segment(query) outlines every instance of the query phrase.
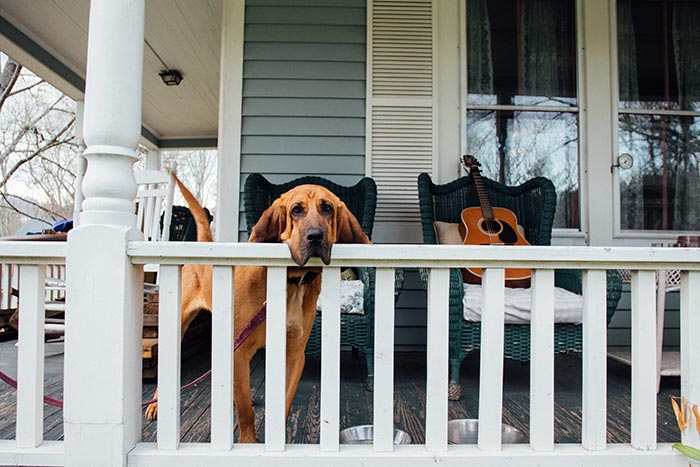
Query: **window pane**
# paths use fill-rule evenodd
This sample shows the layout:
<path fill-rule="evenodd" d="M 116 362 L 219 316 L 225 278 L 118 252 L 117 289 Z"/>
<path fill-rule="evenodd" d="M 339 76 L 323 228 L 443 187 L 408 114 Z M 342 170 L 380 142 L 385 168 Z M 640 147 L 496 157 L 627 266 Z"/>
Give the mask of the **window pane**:
<path fill-rule="evenodd" d="M 468 103 L 487 105 L 576 105 L 575 4 L 574 0 L 507 0 L 501 1 L 467 0 L 467 15 Z"/>
<path fill-rule="evenodd" d="M 618 0 L 618 46 L 620 109 L 679 109 L 700 111 L 700 17 L 700 0 Z"/>
<path fill-rule="evenodd" d="M 554 184 L 558 195 L 554 228 L 580 228 L 579 217 L 577 115 L 573 113 L 544 112 L 478 111 L 467 111 L 467 130 L 468 152 L 476 157 L 481 163 L 484 176 L 511 186 L 519 185 L 536 176 L 543 176 L 550 179 Z"/>
<path fill-rule="evenodd" d="M 620 115 L 619 152 L 631 154 L 635 162 L 630 170 L 620 170 L 621 204 L 621 229 L 672 230 L 700 230 L 700 178 L 699 174 L 700 150 L 700 119 L 691 117 L 673 117 L 630 115 Z"/>

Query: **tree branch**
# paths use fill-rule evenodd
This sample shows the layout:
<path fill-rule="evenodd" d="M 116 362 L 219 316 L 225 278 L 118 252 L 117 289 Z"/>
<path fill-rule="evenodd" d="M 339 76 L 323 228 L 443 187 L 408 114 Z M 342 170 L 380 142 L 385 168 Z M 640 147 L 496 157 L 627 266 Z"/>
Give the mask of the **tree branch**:
<path fill-rule="evenodd" d="M 0 188 L 4 187 L 15 172 L 21 167 L 50 148 L 63 144 L 63 141 L 59 140 L 59 139 L 64 133 L 68 131 L 75 121 L 75 116 L 56 134 L 44 145 L 36 150 L 25 158 L 17 162 L 7 173 L 0 183 Z"/>
<path fill-rule="evenodd" d="M 18 198 L 17 199 L 28 203 L 46 212 L 52 216 L 57 216 L 51 220 L 53 221 L 57 218 L 64 218 L 59 214 L 54 213 L 46 208 L 37 204 L 36 203 L 18 196 L 4 193 L 0 191 L 0 195 L 10 208 L 16 212 L 20 214 L 35 220 L 46 222 L 46 220 L 36 216 L 23 211 L 11 202 L 8 197 Z"/>

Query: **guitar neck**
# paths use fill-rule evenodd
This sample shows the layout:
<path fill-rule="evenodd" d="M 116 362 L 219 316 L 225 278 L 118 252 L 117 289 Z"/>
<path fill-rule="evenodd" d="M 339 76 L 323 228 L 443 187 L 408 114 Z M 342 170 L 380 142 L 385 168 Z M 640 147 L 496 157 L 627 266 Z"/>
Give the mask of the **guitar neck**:
<path fill-rule="evenodd" d="M 477 195 L 479 199 L 482 212 L 484 219 L 491 220 L 495 219 L 495 216 L 489 200 L 487 192 L 480 174 L 479 170 L 475 168 L 472 168 L 472 175 L 475 185 L 477 191 Z"/>

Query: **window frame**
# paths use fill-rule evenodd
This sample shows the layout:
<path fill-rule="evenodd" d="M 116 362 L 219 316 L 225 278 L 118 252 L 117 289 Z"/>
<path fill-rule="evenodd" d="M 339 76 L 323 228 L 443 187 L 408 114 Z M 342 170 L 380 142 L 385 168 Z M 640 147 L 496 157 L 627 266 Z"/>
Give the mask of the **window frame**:
<path fill-rule="evenodd" d="M 621 109 L 619 103 L 619 72 L 617 0 L 610 0 L 611 6 L 611 19 L 610 23 L 611 33 L 611 55 L 613 94 L 613 135 L 614 154 L 619 158 L 619 119 L 622 114 L 629 115 L 666 116 L 670 117 L 689 116 L 700 118 L 700 111 L 678 110 Z M 622 229 L 621 224 L 622 210 L 620 182 L 620 168 L 615 166 L 616 162 L 613 166 L 613 173 L 614 213 L 613 217 L 614 227 L 613 237 L 617 244 L 630 245 L 636 245 L 640 244 L 646 246 L 651 242 L 658 241 L 673 243 L 679 235 L 697 235 L 698 231 L 686 230 L 642 230 Z"/>
<path fill-rule="evenodd" d="M 582 128 L 583 123 L 581 107 L 582 81 L 584 77 L 582 71 L 582 56 L 580 20 L 582 16 L 581 0 L 574 0 L 576 13 L 575 17 L 576 39 L 576 92 L 577 106 L 558 106 L 494 105 L 468 104 L 468 98 L 467 65 L 468 61 L 467 34 L 467 0 L 459 0 L 459 50 L 460 72 L 459 87 L 460 101 L 459 134 L 461 154 L 466 154 L 468 149 L 466 139 L 467 112 L 472 110 L 499 111 L 525 111 L 574 113 L 577 117 L 578 141 L 578 162 L 579 214 L 580 224 L 579 228 L 554 228 L 552 232 L 553 244 L 562 244 L 581 245 L 585 243 L 589 224 L 584 205 L 587 205 L 587 191 L 584 182 L 585 173 L 583 156 L 585 144 Z"/>

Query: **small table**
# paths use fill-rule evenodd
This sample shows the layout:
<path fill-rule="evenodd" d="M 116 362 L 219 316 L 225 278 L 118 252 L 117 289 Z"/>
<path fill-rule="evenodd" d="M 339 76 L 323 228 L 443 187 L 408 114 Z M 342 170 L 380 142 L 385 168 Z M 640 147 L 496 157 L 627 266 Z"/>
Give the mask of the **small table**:
<path fill-rule="evenodd" d="M 67 233 L 45 233 L 32 235 L 16 236 L 0 237 L 0 241 L 67 241 Z"/>

